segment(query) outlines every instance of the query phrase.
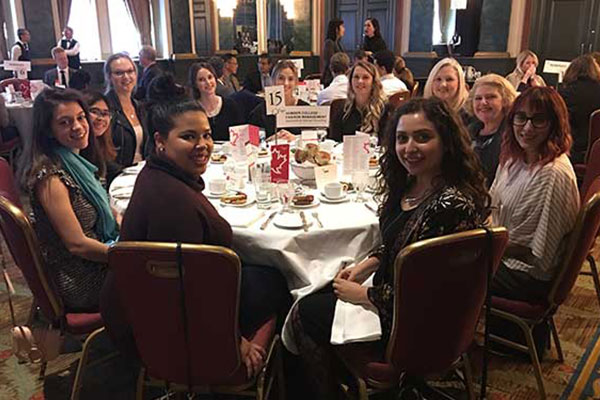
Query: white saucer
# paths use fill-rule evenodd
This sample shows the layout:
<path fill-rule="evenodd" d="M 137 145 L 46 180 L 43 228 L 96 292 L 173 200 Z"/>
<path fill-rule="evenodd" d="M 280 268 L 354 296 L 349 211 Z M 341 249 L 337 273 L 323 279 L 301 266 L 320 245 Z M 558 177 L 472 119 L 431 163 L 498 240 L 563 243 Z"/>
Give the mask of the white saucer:
<path fill-rule="evenodd" d="M 302 219 L 298 213 L 284 213 L 282 214 L 280 213 L 275 216 L 273 223 L 274 225 L 280 228 L 287 229 L 302 229 L 303 227 Z M 313 223 L 307 219 L 307 226 L 309 226 Z"/>
<path fill-rule="evenodd" d="M 246 207 L 253 204 L 255 201 L 255 196 L 254 192 L 244 192 L 247 196 L 247 200 L 245 203 L 241 204 L 229 204 L 221 202 L 220 203 L 221 206 L 236 207 L 241 208 Z M 222 194 L 217 197 L 217 198 L 221 198 L 221 197 L 226 194 Z M 235 193 L 235 192 L 236 191 L 232 192 Z"/>
<path fill-rule="evenodd" d="M 319 198 L 316 196 L 314 196 L 313 202 L 309 204 L 305 205 L 294 205 L 291 201 L 290 203 L 290 207 L 298 209 L 305 209 L 314 207 L 319 205 L 320 203 Z"/>
<path fill-rule="evenodd" d="M 219 193 L 214 193 L 207 190 L 204 194 L 207 198 L 218 199 L 227 193 L 227 191 L 226 191 Z"/>
<path fill-rule="evenodd" d="M 330 198 L 326 196 L 322 193 L 319 193 L 319 198 L 325 203 L 335 204 L 342 203 L 349 200 L 349 196 L 346 194 L 338 198 L 334 199 Z"/>

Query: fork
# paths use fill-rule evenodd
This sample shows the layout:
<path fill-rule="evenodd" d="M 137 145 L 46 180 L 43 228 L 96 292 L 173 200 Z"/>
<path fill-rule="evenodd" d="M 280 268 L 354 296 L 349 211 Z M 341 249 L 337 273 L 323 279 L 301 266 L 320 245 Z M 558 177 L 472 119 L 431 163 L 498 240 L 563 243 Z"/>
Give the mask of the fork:
<path fill-rule="evenodd" d="M 316 212 L 312 212 L 312 216 L 318 224 L 320 228 L 324 228 L 324 227 L 319 217 L 319 216 L 318 212 L 314 211 Z"/>

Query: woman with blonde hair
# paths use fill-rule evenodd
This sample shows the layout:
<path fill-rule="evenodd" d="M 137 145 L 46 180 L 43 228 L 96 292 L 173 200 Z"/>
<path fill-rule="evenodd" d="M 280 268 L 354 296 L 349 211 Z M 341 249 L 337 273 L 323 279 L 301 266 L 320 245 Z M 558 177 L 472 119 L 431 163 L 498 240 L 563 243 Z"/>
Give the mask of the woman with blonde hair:
<path fill-rule="evenodd" d="M 592 55 L 587 54 L 579 57 L 572 61 L 565 74 L 563 80 L 563 85 L 559 88 L 559 93 L 566 103 L 569 113 L 569 120 L 571 128 L 571 133 L 574 141 L 571 150 L 570 158 L 573 163 L 581 163 L 585 162 L 585 155 L 588 145 L 588 140 L 589 122 L 590 116 L 595 110 L 600 109 L 600 68 L 594 59 Z"/>
<path fill-rule="evenodd" d="M 357 131 L 379 136 L 383 132 L 389 111 L 385 104 L 385 98 L 379 75 L 374 65 L 364 61 L 357 61 L 349 72 L 349 82 L 347 99 L 334 100 L 331 105 L 330 115 L 329 138 L 338 141 L 342 140 L 343 135 L 353 135 Z"/>
<path fill-rule="evenodd" d="M 502 133 L 505 129 L 505 119 L 517 94 L 511 83 L 501 76 L 496 74 L 488 74 L 477 79 L 472 88 L 465 106 L 468 112 L 478 119 L 468 126 L 472 139 L 475 152 L 479 157 L 485 172 L 487 180 L 486 184 L 489 187 L 493 181 L 499 161 L 502 137 Z"/>
<path fill-rule="evenodd" d="M 517 91 L 521 92 L 530 87 L 537 86 L 547 86 L 541 76 L 536 74 L 536 69 L 539 64 L 538 56 L 531 50 L 524 50 L 516 57 L 516 67 L 514 71 L 505 78 L 514 86 Z"/>
<path fill-rule="evenodd" d="M 461 65 L 454 58 L 444 58 L 435 65 L 430 72 L 424 88 L 423 97 L 428 98 L 435 96 L 446 102 L 452 110 L 461 114 L 461 119 L 465 120 L 464 111 L 461 110 L 465 103 L 469 94 Z"/>

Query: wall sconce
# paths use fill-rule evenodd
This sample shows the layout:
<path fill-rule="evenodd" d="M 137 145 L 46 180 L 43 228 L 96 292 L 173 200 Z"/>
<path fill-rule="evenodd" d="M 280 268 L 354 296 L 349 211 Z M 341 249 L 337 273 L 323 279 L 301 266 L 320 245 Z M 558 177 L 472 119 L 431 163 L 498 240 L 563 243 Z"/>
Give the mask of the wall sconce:
<path fill-rule="evenodd" d="M 237 0 L 220 0 L 217 2 L 217 8 L 219 11 L 219 16 L 225 18 L 233 18 L 233 13 L 237 6 Z"/>
<path fill-rule="evenodd" d="M 468 0 L 451 0 L 451 4 L 450 9 L 458 10 L 462 10 L 467 9 L 467 6 Z"/>

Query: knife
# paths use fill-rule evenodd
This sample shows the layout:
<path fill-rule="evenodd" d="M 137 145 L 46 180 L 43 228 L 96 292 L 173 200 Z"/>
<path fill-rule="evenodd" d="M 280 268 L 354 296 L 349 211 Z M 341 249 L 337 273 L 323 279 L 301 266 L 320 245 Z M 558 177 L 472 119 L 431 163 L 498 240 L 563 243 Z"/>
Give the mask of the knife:
<path fill-rule="evenodd" d="M 279 212 L 277 211 L 273 211 L 263 223 L 260 227 L 261 230 L 265 230 L 266 229 L 268 225 L 276 215 Z"/>
<path fill-rule="evenodd" d="M 376 214 L 377 214 L 377 210 L 373 207 L 367 203 L 363 203 L 367 209 L 368 209 Z"/>
<path fill-rule="evenodd" d="M 305 232 L 308 232 L 308 224 L 305 215 L 303 211 L 299 211 L 301 212 L 299 213 L 302 221 L 303 228 Z"/>

